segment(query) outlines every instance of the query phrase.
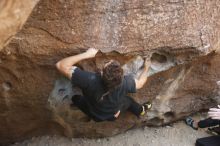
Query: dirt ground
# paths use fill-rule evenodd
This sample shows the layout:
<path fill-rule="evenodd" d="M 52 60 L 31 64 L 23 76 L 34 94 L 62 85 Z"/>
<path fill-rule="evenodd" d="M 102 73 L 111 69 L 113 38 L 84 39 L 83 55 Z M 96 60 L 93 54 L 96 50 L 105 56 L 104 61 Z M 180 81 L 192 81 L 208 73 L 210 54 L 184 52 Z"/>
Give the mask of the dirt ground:
<path fill-rule="evenodd" d="M 95 139 L 75 138 L 69 139 L 69 138 L 58 136 L 51 136 L 33 137 L 33 138 L 19 143 L 15 143 L 15 144 L 11 146 L 194 146 L 195 144 L 196 139 L 199 138 L 204 137 L 212 135 L 206 131 L 208 129 L 204 129 L 194 130 L 188 126 L 182 121 L 177 122 L 173 124 L 173 125 L 161 127 L 145 127 L 137 129 L 130 130 L 125 133 L 117 135 L 113 137 L 100 139 Z M 192 118 L 196 119 L 204 119 L 204 115 L 202 114 L 198 114 Z"/>

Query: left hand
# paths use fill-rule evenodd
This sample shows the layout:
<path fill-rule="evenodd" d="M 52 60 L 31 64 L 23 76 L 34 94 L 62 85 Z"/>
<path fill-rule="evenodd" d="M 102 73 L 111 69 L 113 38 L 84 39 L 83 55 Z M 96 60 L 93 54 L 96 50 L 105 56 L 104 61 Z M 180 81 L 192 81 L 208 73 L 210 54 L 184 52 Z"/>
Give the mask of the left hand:
<path fill-rule="evenodd" d="M 220 105 L 218 105 L 218 108 L 210 108 L 208 114 L 208 116 L 212 118 L 212 119 L 216 119 L 220 120 Z"/>

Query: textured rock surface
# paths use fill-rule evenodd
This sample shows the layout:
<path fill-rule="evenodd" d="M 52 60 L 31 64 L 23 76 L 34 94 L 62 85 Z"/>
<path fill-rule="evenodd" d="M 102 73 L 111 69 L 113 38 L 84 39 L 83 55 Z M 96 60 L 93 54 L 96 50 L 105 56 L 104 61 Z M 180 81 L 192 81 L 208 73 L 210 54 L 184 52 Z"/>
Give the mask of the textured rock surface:
<path fill-rule="evenodd" d="M 1 22 L 0 27 L 0 50 L 6 45 L 8 44 L 11 39 L 21 28 L 25 22 L 32 11 L 32 10 L 39 0 L 25 0 L 19 1 L 21 0 L 1 0 L 0 3 L 0 18 Z"/>
<path fill-rule="evenodd" d="M 0 53 L 0 126 L 0 135 L 1 143 L 7 143 L 24 139 L 34 135 L 53 134 L 60 134 L 72 137 L 96 137 L 111 136 L 136 126 L 147 125 L 162 125 L 180 119 L 189 114 L 215 105 L 218 100 L 216 83 L 220 78 L 220 55 L 209 52 L 219 49 L 219 39 L 220 4 L 219 0 L 208 1 L 202 0 L 198 1 L 184 0 L 124 1 L 120 0 L 94 1 L 84 0 L 80 1 L 72 0 L 41 0 L 23 28 Z M 144 57 L 151 58 L 153 63 L 149 73 L 150 77 L 145 87 L 132 96 L 140 103 L 151 100 L 154 106 L 147 116 L 140 119 L 129 113 L 122 114 L 116 122 L 106 122 L 96 123 L 90 120 L 75 107 L 70 107 L 70 97 L 75 91 L 71 91 L 69 83 L 56 71 L 54 65 L 59 59 L 85 51 L 86 47 L 95 47 L 108 54 L 99 53 L 95 59 L 83 61 L 79 64 L 84 70 L 96 71 L 103 66 L 106 59 L 115 58 L 121 62 L 126 72 L 138 76 Z"/>

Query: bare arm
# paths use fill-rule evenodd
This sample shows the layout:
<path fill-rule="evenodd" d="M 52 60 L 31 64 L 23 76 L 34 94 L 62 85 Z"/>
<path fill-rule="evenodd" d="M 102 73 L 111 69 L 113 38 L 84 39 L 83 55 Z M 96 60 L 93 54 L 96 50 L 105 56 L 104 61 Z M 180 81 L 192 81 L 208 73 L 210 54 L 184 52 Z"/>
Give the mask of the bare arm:
<path fill-rule="evenodd" d="M 98 50 L 93 48 L 89 48 L 86 52 L 76 55 L 65 58 L 61 60 L 56 63 L 56 68 L 65 76 L 70 79 L 71 79 L 72 75 L 71 69 L 73 65 L 74 65 L 80 61 L 86 59 L 92 58 L 95 57 L 95 56 L 98 51 Z"/>
<path fill-rule="evenodd" d="M 150 65 L 151 62 L 146 60 L 145 61 L 144 67 L 143 71 L 140 76 L 139 79 L 135 79 L 136 89 L 141 89 L 144 85 L 146 83 L 148 76 L 147 78 L 147 73 L 149 69 Z"/>
<path fill-rule="evenodd" d="M 208 116 L 212 118 L 213 119 L 215 119 L 220 120 L 220 105 L 218 105 L 218 108 L 210 108 L 208 114 Z"/>

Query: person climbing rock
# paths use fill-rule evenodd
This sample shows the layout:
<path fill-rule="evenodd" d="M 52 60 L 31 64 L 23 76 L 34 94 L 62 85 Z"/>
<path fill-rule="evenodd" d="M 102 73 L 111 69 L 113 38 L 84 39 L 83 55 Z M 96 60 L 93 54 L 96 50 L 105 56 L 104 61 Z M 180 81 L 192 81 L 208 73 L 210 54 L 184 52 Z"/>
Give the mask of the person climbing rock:
<path fill-rule="evenodd" d="M 143 71 L 139 78 L 140 79 L 135 79 L 130 75 L 123 75 L 123 70 L 121 67 L 119 62 L 115 60 L 109 60 L 104 66 L 100 73 L 96 73 L 85 71 L 76 66 L 76 63 L 83 60 L 95 57 L 98 51 L 98 50 L 93 48 L 89 48 L 86 52 L 73 56 L 65 58 L 57 62 L 56 65 L 57 69 L 65 76 L 71 80 L 72 85 L 79 87 L 82 90 L 83 96 L 79 95 L 76 95 L 72 97 L 73 104 L 79 108 L 83 112 L 95 121 L 99 122 L 107 120 L 110 121 L 117 119 L 120 113 L 124 112 L 128 110 L 135 114 L 137 117 L 144 115 L 146 111 L 151 108 L 151 103 L 147 102 L 142 105 L 139 104 L 133 99 L 129 96 L 127 96 L 127 93 L 135 93 L 137 88 L 138 89 L 143 87 L 147 80 L 147 73 L 150 65 L 150 61 L 145 60 Z"/>

